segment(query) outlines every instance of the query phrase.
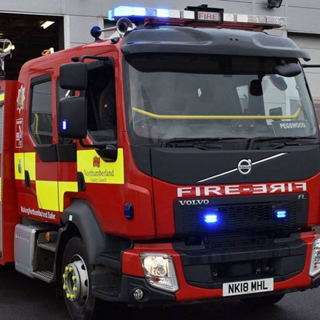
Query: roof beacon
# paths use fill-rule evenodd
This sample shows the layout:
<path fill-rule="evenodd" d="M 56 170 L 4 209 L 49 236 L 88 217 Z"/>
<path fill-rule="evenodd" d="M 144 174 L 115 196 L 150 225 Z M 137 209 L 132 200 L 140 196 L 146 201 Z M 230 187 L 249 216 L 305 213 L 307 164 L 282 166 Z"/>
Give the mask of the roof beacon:
<path fill-rule="evenodd" d="M 287 18 L 283 17 L 256 15 L 249 15 L 229 13 L 224 13 L 224 9 L 215 8 L 211 8 L 206 5 L 202 5 L 197 7 L 192 7 L 188 6 L 185 10 L 176 10 L 161 8 L 133 7 L 134 6 L 119 6 L 108 11 L 108 20 L 118 20 L 121 18 L 125 17 L 129 19 L 138 26 L 145 25 L 178 25 L 182 26 L 186 25 L 196 27 L 221 27 L 241 29 L 256 30 L 279 28 L 287 25 Z"/>

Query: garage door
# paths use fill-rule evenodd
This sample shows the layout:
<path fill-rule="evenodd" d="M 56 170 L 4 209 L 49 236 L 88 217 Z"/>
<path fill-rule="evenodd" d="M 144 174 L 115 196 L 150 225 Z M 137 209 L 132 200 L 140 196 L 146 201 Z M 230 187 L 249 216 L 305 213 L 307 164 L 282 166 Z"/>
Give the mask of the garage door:
<path fill-rule="evenodd" d="M 320 36 L 316 35 L 299 34 L 293 33 L 289 33 L 288 36 L 290 38 L 302 49 L 308 52 L 311 57 L 311 61 L 307 63 L 303 61 L 301 63 L 312 64 L 320 64 Z M 314 100 L 320 101 L 320 68 L 310 68 L 305 70 L 311 91 Z"/>
<path fill-rule="evenodd" d="M 302 49 L 308 52 L 311 57 L 311 61 L 307 63 L 303 61 L 301 63 L 310 64 L 320 64 L 320 35 L 311 35 L 303 34 L 289 33 L 288 36 L 290 38 Z M 313 99 L 317 115 L 319 126 L 320 124 L 320 68 L 307 68 L 305 70 L 307 78 Z"/>

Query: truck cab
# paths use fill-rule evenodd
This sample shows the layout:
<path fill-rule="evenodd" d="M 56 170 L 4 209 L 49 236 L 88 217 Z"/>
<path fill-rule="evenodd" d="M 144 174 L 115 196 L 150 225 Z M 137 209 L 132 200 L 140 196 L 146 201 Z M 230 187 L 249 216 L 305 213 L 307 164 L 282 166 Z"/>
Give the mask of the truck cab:
<path fill-rule="evenodd" d="M 93 27 L 95 42 L 27 62 L 22 68 L 16 87 L 18 98 L 11 102 L 13 111 L 8 119 L 15 131 L 14 139 L 5 131 L 4 140 L 13 145 L 11 170 L 15 183 L 10 186 L 17 203 L 15 219 L 11 218 L 3 245 L 2 264 L 14 261 L 16 269 L 28 276 L 57 284 L 62 291 L 72 319 L 94 319 L 97 301 L 124 302 L 131 306 L 174 305 L 184 303 L 202 302 L 217 298 L 239 298 L 245 302 L 276 303 L 286 293 L 318 286 L 320 239 L 313 227 L 319 225 L 319 194 L 320 172 L 319 131 L 312 100 L 300 60 L 309 60 L 310 56 L 288 39 L 269 35 L 260 31 L 285 24 L 282 18 L 225 14 L 222 9 L 201 7 L 187 7 L 184 11 L 134 7 L 119 7 L 110 11 L 110 18 L 116 20 L 119 35 L 108 40 L 100 40 L 100 31 Z M 4 213 L 4 224 L 10 214 Z"/>

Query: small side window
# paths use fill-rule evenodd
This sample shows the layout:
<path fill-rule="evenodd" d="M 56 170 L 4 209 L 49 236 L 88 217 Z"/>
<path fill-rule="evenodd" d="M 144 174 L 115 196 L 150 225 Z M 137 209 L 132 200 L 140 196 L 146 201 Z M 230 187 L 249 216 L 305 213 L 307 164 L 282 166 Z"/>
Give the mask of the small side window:
<path fill-rule="evenodd" d="M 86 94 L 88 101 L 88 130 L 92 137 L 96 141 L 115 141 L 117 138 L 117 126 L 116 103 L 115 80 L 115 73 L 113 65 L 97 61 L 99 62 L 94 62 L 89 65 L 89 74 L 88 89 L 86 90 Z"/>
<path fill-rule="evenodd" d="M 52 81 L 48 79 L 43 81 L 39 83 L 33 82 L 31 89 L 31 113 L 30 126 L 31 132 L 37 144 L 53 144 L 52 118 Z"/>

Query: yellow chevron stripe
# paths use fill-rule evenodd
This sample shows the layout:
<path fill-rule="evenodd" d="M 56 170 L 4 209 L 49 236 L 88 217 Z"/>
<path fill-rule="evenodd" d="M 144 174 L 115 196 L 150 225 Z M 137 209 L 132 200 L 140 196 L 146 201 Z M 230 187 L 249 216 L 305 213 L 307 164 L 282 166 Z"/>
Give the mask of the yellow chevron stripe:
<path fill-rule="evenodd" d="M 56 181 L 41 181 L 37 180 L 36 183 L 36 191 L 38 203 L 39 208 L 44 210 L 59 211 L 59 203 L 58 186 L 58 182 Z"/>
<path fill-rule="evenodd" d="M 76 182 L 66 182 L 60 181 L 58 182 L 59 194 L 59 211 L 62 212 L 64 211 L 64 194 L 67 192 L 78 192 L 78 183 Z"/>

